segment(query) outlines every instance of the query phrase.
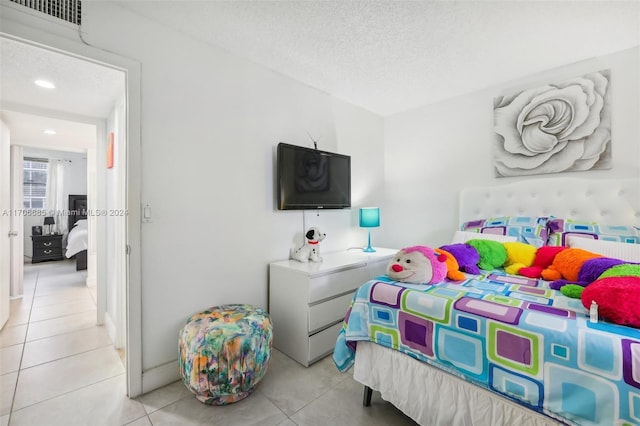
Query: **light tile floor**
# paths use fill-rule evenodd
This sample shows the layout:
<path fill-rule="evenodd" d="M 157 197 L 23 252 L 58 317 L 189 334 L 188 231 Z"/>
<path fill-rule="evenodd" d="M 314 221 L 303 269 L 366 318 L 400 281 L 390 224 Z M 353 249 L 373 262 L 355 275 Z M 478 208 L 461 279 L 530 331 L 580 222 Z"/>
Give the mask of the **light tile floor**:
<path fill-rule="evenodd" d="M 413 421 L 386 402 L 374 391 L 371 407 L 362 407 L 362 386 L 353 380 L 351 373 L 340 374 L 334 366 L 331 357 L 327 357 L 307 369 L 274 349 L 267 374 L 250 397 L 229 406 L 208 406 L 197 401 L 180 381 L 133 399 L 125 395 L 125 368 L 104 327 L 95 325 L 95 290 L 85 285 L 86 271 L 76 271 L 73 260 L 25 265 L 25 297 L 11 301 L 11 318 L 0 333 L 0 426 L 101 425 L 161 426 L 166 425 L 274 425 L 285 426 L 416 425 Z"/>

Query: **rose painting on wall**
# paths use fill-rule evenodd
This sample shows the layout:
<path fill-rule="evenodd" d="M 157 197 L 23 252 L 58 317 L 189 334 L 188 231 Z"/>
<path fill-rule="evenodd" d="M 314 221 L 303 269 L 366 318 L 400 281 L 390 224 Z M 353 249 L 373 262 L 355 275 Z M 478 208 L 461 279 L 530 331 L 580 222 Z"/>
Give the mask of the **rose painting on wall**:
<path fill-rule="evenodd" d="M 611 168 L 611 130 L 610 69 L 592 73 L 556 84 L 549 84 L 507 95 L 494 98 L 494 159 L 495 173 L 497 177 L 507 177 L 554 173 L 582 171 Z"/>

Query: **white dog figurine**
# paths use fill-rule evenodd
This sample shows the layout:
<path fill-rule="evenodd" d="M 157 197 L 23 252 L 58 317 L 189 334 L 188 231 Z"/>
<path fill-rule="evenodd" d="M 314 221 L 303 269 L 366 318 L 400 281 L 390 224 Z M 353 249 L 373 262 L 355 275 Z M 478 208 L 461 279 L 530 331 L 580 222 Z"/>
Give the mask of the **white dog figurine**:
<path fill-rule="evenodd" d="M 306 241 L 303 246 L 295 250 L 294 255 L 294 259 L 301 262 L 306 263 L 309 261 L 316 262 L 322 262 L 322 258 L 320 256 L 319 243 L 326 238 L 326 234 L 321 232 L 319 228 L 315 227 L 311 227 L 305 234 Z"/>

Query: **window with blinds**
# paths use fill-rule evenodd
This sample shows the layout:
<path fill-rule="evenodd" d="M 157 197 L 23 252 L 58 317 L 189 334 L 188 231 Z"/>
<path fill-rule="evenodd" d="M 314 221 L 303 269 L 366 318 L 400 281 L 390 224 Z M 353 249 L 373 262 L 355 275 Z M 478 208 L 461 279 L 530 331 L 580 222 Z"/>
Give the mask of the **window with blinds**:
<path fill-rule="evenodd" d="M 25 158 L 23 165 L 23 196 L 25 209 L 45 209 L 46 194 L 48 170 L 48 161 L 45 159 Z"/>

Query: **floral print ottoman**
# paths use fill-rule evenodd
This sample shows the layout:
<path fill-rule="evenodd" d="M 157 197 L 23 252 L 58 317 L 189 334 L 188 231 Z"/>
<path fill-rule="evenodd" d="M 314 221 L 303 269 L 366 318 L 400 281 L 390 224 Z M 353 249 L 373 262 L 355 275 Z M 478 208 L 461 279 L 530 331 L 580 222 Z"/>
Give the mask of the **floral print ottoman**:
<path fill-rule="evenodd" d="M 179 361 L 180 375 L 187 388 L 194 393 L 199 401 L 212 405 L 222 405 L 236 402 L 250 395 L 266 373 L 271 356 L 272 340 L 272 325 L 268 313 L 260 308 L 244 304 L 229 304 L 210 308 L 189 318 L 179 334 Z"/>

